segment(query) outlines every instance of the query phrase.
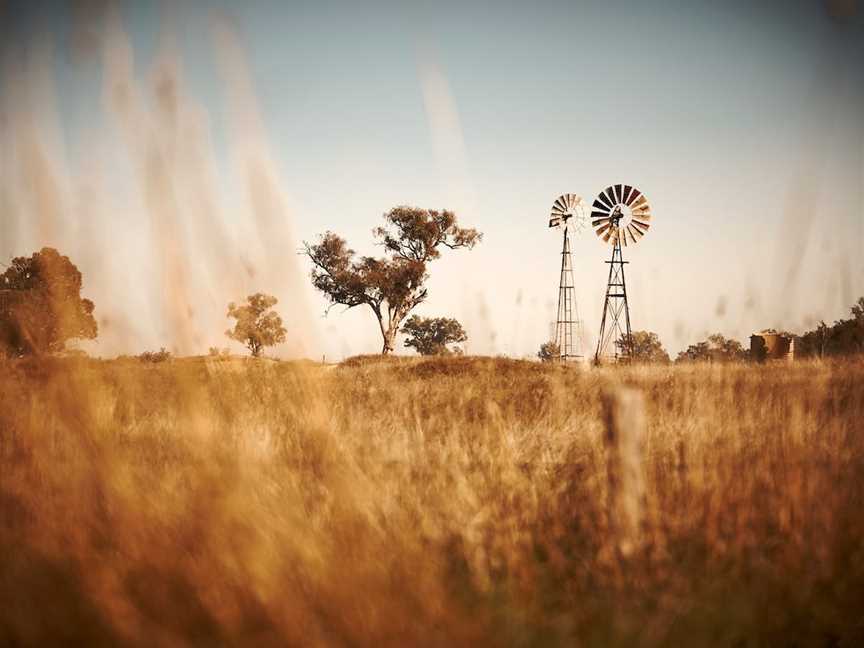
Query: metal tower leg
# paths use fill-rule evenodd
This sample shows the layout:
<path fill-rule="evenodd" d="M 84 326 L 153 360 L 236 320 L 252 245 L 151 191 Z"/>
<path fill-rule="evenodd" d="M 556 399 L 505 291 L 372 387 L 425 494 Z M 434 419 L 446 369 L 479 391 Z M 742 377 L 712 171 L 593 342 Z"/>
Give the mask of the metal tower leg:
<path fill-rule="evenodd" d="M 579 312 L 576 306 L 576 291 L 573 279 L 573 262 L 570 253 L 570 235 L 568 229 L 564 227 L 564 244 L 561 250 L 561 278 L 558 284 L 558 317 L 555 324 L 555 343 L 558 347 L 558 359 L 562 361 L 576 360 L 582 357 L 582 342 L 581 323 L 579 319 Z"/>
<path fill-rule="evenodd" d="M 564 232 L 558 302 L 558 309 L 555 333 L 555 342 L 559 349 L 559 360 L 566 361 L 580 358 L 581 344 L 574 335 L 574 325 L 579 325 L 576 309 L 574 281 L 573 277 L 571 253 L 568 230 L 565 226 Z"/>
<path fill-rule="evenodd" d="M 613 355 L 616 360 L 629 360 L 631 348 L 631 331 L 629 309 L 624 271 L 624 265 L 629 262 L 623 261 L 620 241 L 616 240 L 613 248 L 611 260 L 606 262 L 610 267 L 599 338 L 594 362 L 600 363 L 601 357 Z"/>

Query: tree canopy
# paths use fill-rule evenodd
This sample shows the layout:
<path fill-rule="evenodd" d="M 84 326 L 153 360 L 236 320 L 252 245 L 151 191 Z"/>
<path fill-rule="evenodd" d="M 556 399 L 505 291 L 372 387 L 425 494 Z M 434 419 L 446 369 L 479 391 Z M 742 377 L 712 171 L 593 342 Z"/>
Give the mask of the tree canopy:
<path fill-rule="evenodd" d="M 67 256 L 63 256 L 55 249 L 47 247 L 29 257 L 15 257 L 0 277 L 0 351 L 10 355 L 30 355 L 62 351 L 70 339 L 96 339 L 98 327 L 93 315 L 94 305 L 92 301 L 81 297 L 82 274 Z"/>
<path fill-rule="evenodd" d="M 446 355 L 452 353 L 461 353 L 461 349 L 457 347 L 447 347 L 467 340 L 467 335 L 459 322 L 451 318 L 425 318 L 413 314 L 405 323 L 401 330 L 408 337 L 404 342 L 404 347 L 413 347 L 420 355 Z"/>
<path fill-rule="evenodd" d="M 747 359 L 748 353 L 738 341 L 724 337 L 722 334 L 717 333 L 709 336 L 706 340 L 690 346 L 684 351 L 680 352 L 676 358 L 676 362 L 696 361 L 727 362 Z"/>
<path fill-rule="evenodd" d="M 264 347 L 273 346 L 285 341 L 287 332 L 283 325 L 281 317 L 271 308 L 279 302 L 275 297 L 261 293 L 257 293 L 247 297 L 247 304 L 237 305 L 233 302 L 228 305 L 227 317 L 237 320 L 234 329 L 225 331 L 228 337 L 244 344 L 250 351 L 253 357 L 258 357 Z"/>
<path fill-rule="evenodd" d="M 305 253 L 313 264 L 311 278 L 314 286 L 326 296 L 332 306 L 338 304 L 351 308 L 362 305 L 368 306 L 376 317 L 383 340 L 382 354 L 388 354 L 394 350 L 395 338 L 401 324 L 410 311 L 427 298 L 426 281 L 428 277 L 427 267 L 429 262 L 440 257 L 441 249 L 473 248 L 482 238 L 482 234 L 473 229 L 459 227 L 454 213 L 446 210 L 438 211 L 400 205 L 384 215 L 385 224 L 372 230 L 376 242 L 384 247 L 384 257 L 357 256 L 344 239 L 329 231 L 320 236 L 318 243 L 312 245 L 304 241 Z"/>
<path fill-rule="evenodd" d="M 814 330 L 808 331 L 798 338 L 796 353 L 807 356 L 834 356 L 864 353 L 864 297 L 860 297 L 850 309 L 851 318 L 841 319 L 829 326 L 822 320 Z"/>
<path fill-rule="evenodd" d="M 537 354 L 538 358 L 543 362 L 551 362 L 559 359 L 560 355 L 560 346 L 553 341 L 549 341 L 542 344 Z"/>
<path fill-rule="evenodd" d="M 646 331 L 633 331 L 630 336 L 629 353 L 627 351 L 627 342 L 624 338 L 618 339 L 615 343 L 621 353 L 629 357 L 632 361 L 644 363 L 666 363 L 670 361 L 669 354 L 665 351 L 657 333 Z"/>

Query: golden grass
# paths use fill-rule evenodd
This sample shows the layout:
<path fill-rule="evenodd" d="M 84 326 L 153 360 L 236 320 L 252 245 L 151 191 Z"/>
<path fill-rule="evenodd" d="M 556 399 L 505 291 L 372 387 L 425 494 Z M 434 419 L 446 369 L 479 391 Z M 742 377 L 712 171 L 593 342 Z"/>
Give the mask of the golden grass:
<path fill-rule="evenodd" d="M 582 371 L 507 360 L 454 358 L 381 362 L 363 358 L 338 366 L 197 359 L 155 364 L 77 360 L 0 363 L 0 645 L 473 645 L 861 645 L 864 629 L 864 363 L 632 368 Z M 645 403 L 643 542 L 626 557 L 616 550 L 607 504 L 613 501 L 603 441 L 602 395 L 623 385 L 641 390 Z"/>

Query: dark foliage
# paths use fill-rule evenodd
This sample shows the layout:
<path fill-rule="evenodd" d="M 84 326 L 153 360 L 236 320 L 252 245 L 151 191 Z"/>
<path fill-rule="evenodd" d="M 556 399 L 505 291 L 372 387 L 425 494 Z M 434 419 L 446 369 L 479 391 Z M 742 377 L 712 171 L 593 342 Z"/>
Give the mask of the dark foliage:
<path fill-rule="evenodd" d="M 81 297 L 82 275 L 70 259 L 52 248 L 44 248 L 30 257 L 15 257 L 0 278 L 0 351 L 12 356 L 35 355 L 63 351 L 68 340 L 75 339 L 95 339 L 98 329 L 93 313 L 94 303 Z"/>
<path fill-rule="evenodd" d="M 551 362 L 557 360 L 560 356 L 560 346 L 553 341 L 549 341 L 542 344 L 537 355 L 540 360 L 544 362 Z"/>
<path fill-rule="evenodd" d="M 748 353 L 738 341 L 726 338 L 718 333 L 709 336 L 706 340 L 690 346 L 685 351 L 679 352 L 675 362 L 699 361 L 720 362 L 729 362 L 747 359 Z"/>
<path fill-rule="evenodd" d="M 167 361 L 172 358 L 172 354 L 163 347 L 157 352 L 146 351 L 140 354 L 138 358 L 141 362 L 158 363 Z"/>
<path fill-rule="evenodd" d="M 803 334 L 797 339 L 796 353 L 800 355 L 817 357 L 850 355 L 864 353 L 864 297 L 860 297 L 850 310 L 850 319 L 840 319 L 830 326 L 823 321 L 814 329 Z"/>
<path fill-rule="evenodd" d="M 668 354 L 663 347 L 658 335 L 656 333 L 647 331 L 632 331 L 630 338 L 629 353 L 627 341 L 623 338 L 616 340 L 615 344 L 621 354 L 628 356 L 634 361 L 644 363 L 668 363 L 670 359 Z"/>
<path fill-rule="evenodd" d="M 467 335 L 459 322 L 451 318 L 426 318 L 415 315 L 407 320 L 401 331 L 408 336 L 404 343 L 405 347 L 414 348 L 420 355 L 447 355 L 451 353 L 461 353 L 461 348 L 449 346 L 457 344 L 467 340 Z"/>

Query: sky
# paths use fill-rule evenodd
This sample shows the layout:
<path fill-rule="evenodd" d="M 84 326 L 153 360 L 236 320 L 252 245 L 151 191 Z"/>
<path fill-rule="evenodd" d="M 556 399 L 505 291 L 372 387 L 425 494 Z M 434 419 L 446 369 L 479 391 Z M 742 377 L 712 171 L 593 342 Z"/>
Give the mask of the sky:
<path fill-rule="evenodd" d="M 388 209 L 403 204 L 456 211 L 461 224 L 482 230 L 484 241 L 472 251 L 448 251 L 430 266 L 429 297 L 417 310 L 420 315 L 457 317 L 467 328 L 467 352 L 532 357 L 550 334 L 558 291 L 561 233 L 547 228 L 548 213 L 557 195 L 574 192 L 589 201 L 613 182 L 636 185 L 649 199 L 654 217 L 648 236 L 625 252 L 633 329 L 656 331 L 672 355 L 716 331 L 746 342 L 751 333 L 770 327 L 799 331 L 843 317 L 864 290 L 864 13 L 857 2 L 335 2 L 6 2 L 0 8 L 0 263 L 51 244 L 70 256 L 84 274 L 84 294 L 95 301 L 101 336 L 85 348 L 99 356 L 164 347 L 190 354 L 228 345 L 226 305 L 258 290 L 274 294 L 289 337 L 274 355 L 334 359 L 381 350 L 380 332 L 370 310 L 332 307 L 312 289 L 301 245 L 328 230 L 340 233 L 359 254 L 381 254 L 370 234 Z M 599 331 L 610 248 L 588 230 L 572 238 L 577 305 L 590 354 Z"/>

